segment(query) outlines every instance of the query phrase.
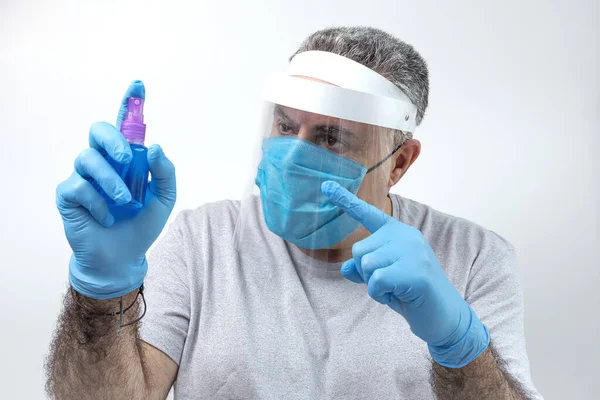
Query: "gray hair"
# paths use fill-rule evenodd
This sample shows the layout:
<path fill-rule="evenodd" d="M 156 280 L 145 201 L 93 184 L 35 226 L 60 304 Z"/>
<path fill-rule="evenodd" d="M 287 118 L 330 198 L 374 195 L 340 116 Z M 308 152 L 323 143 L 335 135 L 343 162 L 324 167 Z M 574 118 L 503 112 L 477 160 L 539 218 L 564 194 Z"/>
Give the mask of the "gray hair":
<path fill-rule="evenodd" d="M 325 51 L 337 54 L 353 60 L 364 65 L 377 72 L 389 80 L 402 90 L 417 108 L 416 125 L 420 124 L 424 116 L 428 103 L 429 84 L 427 64 L 419 53 L 410 45 L 395 37 L 377 28 L 357 26 L 359 27 L 333 27 L 317 31 L 304 40 L 300 47 L 289 59 L 302 52 L 314 50 Z M 412 133 L 401 132 L 400 145 L 406 140 L 412 138 Z"/>

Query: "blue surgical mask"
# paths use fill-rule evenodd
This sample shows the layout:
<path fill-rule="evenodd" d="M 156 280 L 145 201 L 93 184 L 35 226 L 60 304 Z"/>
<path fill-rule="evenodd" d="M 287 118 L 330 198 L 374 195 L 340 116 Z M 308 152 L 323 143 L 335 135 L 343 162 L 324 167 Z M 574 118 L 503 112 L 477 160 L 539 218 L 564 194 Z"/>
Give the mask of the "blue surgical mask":
<path fill-rule="evenodd" d="M 312 143 L 293 137 L 272 137 L 264 140 L 262 147 L 262 158 L 255 181 L 259 188 L 264 217 L 267 227 L 275 234 L 301 248 L 308 249 L 321 249 L 328 248 L 341 241 L 359 228 L 360 224 L 332 204 L 321 191 L 321 184 L 325 181 L 334 181 L 352 193 L 356 194 L 366 173 L 376 167 L 369 168 L 353 160 L 334 153 Z"/>

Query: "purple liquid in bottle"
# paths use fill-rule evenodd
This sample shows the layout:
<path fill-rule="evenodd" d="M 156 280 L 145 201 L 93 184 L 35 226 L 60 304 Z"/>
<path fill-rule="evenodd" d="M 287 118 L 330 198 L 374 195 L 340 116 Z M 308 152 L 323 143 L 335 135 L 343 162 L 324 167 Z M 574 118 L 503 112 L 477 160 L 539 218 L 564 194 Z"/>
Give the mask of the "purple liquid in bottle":
<path fill-rule="evenodd" d="M 147 158 L 147 149 L 144 145 L 146 126 L 143 122 L 144 117 L 143 112 L 144 99 L 134 97 L 128 98 L 128 106 L 126 115 L 120 126 L 120 130 L 130 145 L 132 153 L 132 161 L 128 164 L 122 164 L 117 162 L 107 155 L 106 158 L 110 165 L 112 166 L 128 188 L 132 196 L 132 200 L 123 207 L 141 208 L 144 204 L 149 172 Z M 107 196 L 97 183 L 92 181 L 93 186 L 103 195 L 108 204 L 113 205 L 115 204 L 114 200 Z"/>

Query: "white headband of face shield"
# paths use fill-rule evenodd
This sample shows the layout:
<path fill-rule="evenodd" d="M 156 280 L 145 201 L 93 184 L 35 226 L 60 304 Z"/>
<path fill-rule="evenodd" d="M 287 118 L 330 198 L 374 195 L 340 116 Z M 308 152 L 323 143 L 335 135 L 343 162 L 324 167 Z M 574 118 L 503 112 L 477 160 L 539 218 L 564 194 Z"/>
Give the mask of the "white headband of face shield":
<path fill-rule="evenodd" d="M 399 88 L 385 78 L 369 68 L 347 58 L 332 53 L 319 51 L 307 51 L 294 56 L 285 74 L 272 72 L 268 74 L 265 87 L 265 100 L 277 104 L 309 112 L 357 122 L 400 130 L 404 132 L 414 132 L 416 124 L 416 108 Z M 306 77 L 320 80 L 328 84 L 298 77 Z"/>

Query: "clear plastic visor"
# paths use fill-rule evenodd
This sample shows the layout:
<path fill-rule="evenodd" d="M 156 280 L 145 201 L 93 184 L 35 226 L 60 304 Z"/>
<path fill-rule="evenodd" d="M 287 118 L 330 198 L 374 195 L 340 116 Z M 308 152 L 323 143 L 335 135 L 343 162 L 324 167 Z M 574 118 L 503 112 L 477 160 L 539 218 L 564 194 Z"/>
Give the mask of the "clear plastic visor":
<path fill-rule="evenodd" d="M 271 102 L 265 102 L 260 132 L 255 151 L 255 162 L 250 166 L 251 176 L 246 192 L 241 201 L 235 234 L 235 246 L 242 257 L 260 258 L 260 252 L 291 254 L 298 262 L 319 264 L 343 262 L 350 257 L 352 244 L 368 236 L 366 229 L 329 201 L 321 189 L 322 182 L 333 181 L 361 199 L 389 213 L 391 204 L 387 195 L 397 170 L 396 161 L 406 136 L 399 130 L 320 114 Z"/>

